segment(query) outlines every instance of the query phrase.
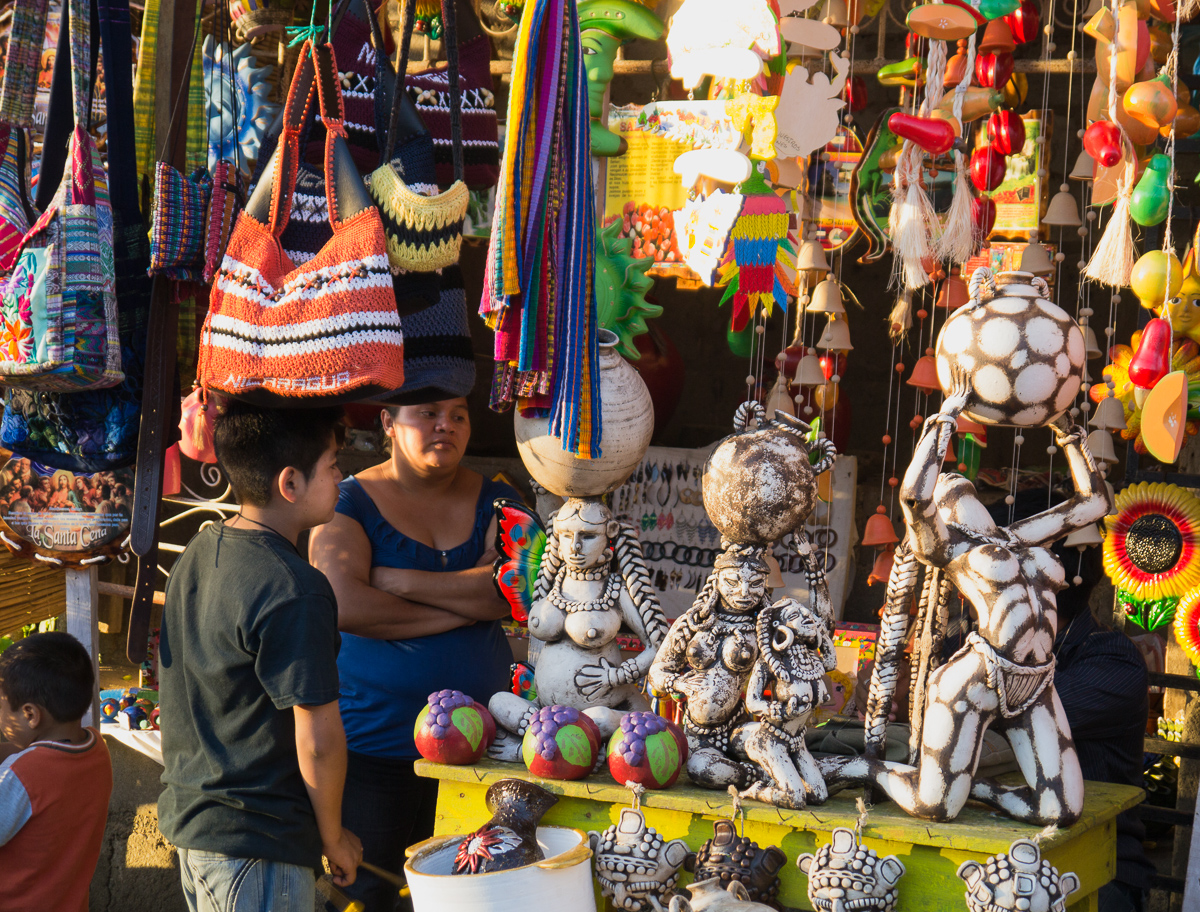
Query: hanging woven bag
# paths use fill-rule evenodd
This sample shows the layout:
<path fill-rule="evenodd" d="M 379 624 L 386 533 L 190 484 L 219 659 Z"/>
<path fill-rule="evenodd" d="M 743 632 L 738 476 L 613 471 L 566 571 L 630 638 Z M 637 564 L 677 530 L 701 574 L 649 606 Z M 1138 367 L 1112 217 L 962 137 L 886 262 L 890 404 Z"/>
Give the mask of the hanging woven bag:
<path fill-rule="evenodd" d="M 461 94 L 458 76 L 458 56 L 454 1 L 446 0 L 443 4 L 443 39 L 448 61 L 447 77 L 449 86 L 454 182 L 446 191 L 429 196 L 413 191 L 392 165 L 387 153 L 382 154 L 380 164 L 370 177 L 369 189 L 380 210 L 386 231 L 389 260 L 394 269 L 421 272 L 431 272 L 457 263 L 461 246 L 463 226 L 470 198 L 468 188 L 463 179 L 463 148 Z M 394 97 L 385 150 L 391 150 L 395 140 L 401 104 L 406 88 L 407 66 L 416 11 L 416 0 L 408 0 Z"/>
<path fill-rule="evenodd" d="M 345 142 L 341 93 L 332 47 L 305 41 L 288 96 L 284 129 L 265 175 L 238 218 L 211 291 L 209 312 L 200 338 L 199 381 L 204 386 L 262 405 L 314 405 L 367 397 L 396 388 L 403 383 L 403 342 L 379 214 L 363 187 Z M 279 239 L 289 220 L 306 111 L 312 102 L 314 81 L 325 128 L 325 185 L 332 238 L 315 256 L 297 268 L 285 251 Z"/>

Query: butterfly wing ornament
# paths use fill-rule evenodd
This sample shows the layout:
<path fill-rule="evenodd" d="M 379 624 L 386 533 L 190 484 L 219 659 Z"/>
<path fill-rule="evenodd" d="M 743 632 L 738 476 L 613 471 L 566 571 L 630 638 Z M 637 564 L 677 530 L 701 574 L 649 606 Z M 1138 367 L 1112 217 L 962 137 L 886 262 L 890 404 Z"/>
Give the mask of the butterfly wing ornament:
<path fill-rule="evenodd" d="M 514 619 L 522 623 L 526 620 L 533 601 L 534 586 L 547 541 L 545 530 L 537 515 L 522 504 L 508 499 L 497 499 L 494 504 L 497 524 L 496 550 L 500 553 L 493 567 L 493 580 L 499 594 L 510 604 Z"/>

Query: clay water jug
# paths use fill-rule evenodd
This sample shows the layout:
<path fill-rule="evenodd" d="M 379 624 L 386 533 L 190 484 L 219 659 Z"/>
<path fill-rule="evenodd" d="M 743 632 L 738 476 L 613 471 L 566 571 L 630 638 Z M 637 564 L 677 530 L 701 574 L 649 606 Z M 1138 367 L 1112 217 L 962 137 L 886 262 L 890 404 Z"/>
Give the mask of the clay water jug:
<path fill-rule="evenodd" d="M 549 418 L 531 418 L 522 416 L 518 410 L 515 420 L 516 441 L 522 461 L 534 479 L 552 493 L 562 497 L 594 497 L 613 491 L 626 480 L 641 461 L 650 442 L 654 427 L 653 403 L 648 388 L 636 370 L 617 353 L 617 336 L 608 330 L 600 329 L 599 400 L 602 418 L 601 456 L 595 459 L 580 458 L 563 449 L 561 440 L 549 434 Z"/>
<path fill-rule="evenodd" d="M 537 840 L 537 826 L 545 812 L 558 801 L 558 797 L 529 781 L 514 778 L 497 781 L 486 791 L 485 799 L 488 809 L 494 815 L 482 827 L 462 839 L 456 856 L 454 874 L 482 874 L 518 868 L 543 860 L 545 855 Z"/>

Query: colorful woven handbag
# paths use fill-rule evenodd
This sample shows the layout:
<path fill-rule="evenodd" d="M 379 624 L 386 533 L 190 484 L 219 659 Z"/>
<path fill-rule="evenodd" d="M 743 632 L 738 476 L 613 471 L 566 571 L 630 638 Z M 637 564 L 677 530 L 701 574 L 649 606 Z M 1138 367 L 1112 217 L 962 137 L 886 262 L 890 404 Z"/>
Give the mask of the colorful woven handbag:
<path fill-rule="evenodd" d="M 457 263 L 461 247 L 463 224 L 470 199 L 469 191 L 463 180 L 463 149 L 461 95 L 458 74 L 458 53 L 454 1 L 443 2 L 443 40 L 448 59 L 447 80 L 449 85 L 454 183 L 444 192 L 429 196 L 413 190 L 392 165 L 388 153 L 382 154 L 379 166 L 371 175 L 368 187 L 379 208 L 387 236 L 389 261 L 394 270 L 429 272 Z M 416 10 L 416 0 L 408 0 L 391 114 L 384 148 L 389 151 L 395 144 Z"/>
<path fill-rule="evenodd" d="M 0 446 L 51 468 L 90 473 L 131 465 L 135 459 L 139 431 L 148 323 L 150 310 L 149 245 L 146 227 L 139 208 L 132 93 L 132 46 L 128 0 L 99 0 L 98 33 L 105 57 L 108 178 L 114 219 L 114 258 L 123 380 L 119 385 L 105 389 L 63 393 L 7 389 L 0 433 Z M 51 117 L 46 125 L 46 143 L 64 149 L 71 131 L 70 97 L 64 92 L 64 111 Z M 69 54 L 65 49 L 58 61 L 69 67 Z"/>
<path fill-rule="evenodd" d="M 207 212 L 205 230 L 205 253 L 203 279 L 207 284 L 211 282 L 223 258 L 235 218 L 244 201 L 241 171 L 229 162 L 223 160 L 217 162 L 212 173 L 211 194 Z"/>
<path fill-rule="evenodd" d="M 209 205 L 214 183 L 206 168 L 197 168 L 187 178 L 166 162 L 158 161 L 155 167 L 154 206 L 151 235 L 150 275 L 161 275 L 176 281 L 201 281 L 204 276 L 207 255 L 206 236 Z"/>
<path fill-rule="evenodd" d="M 106 176 L 97 147 L 86 127 L 90 103 L 89 81 L 91 45 L 90 28 L 71 28 L 69 41 L 74 128 L 67 147 L 67 166 L 52 200 L 20 242 L 13 265 L 0 290 L 0 385 L 43 391 L 65 391 L 111 387 L 122 380 L 113 252 L 113 217 Z M 70 22 L 90 23 L 87 0 L 69 0 Z M 40 180 L 53 181 L 57 176 L 43 164 Z"/>
<path fill-rule="evenodd" d="M 32 212 L 25 189 L 25 160 L 26 138 L 22 128 L 0 123 L 0 145 L 3 149 L 0 159 L 0 268 L 8 268 L 15 256 L 19 245 L 29 226 L 36 218 Z"/>
<path fill-rule="evenodd" d="M 403 340 L 387 261 L 386 244 L 379 215 L 363 187 L 345 141 L 341 93 L 332 46 L 305 41 L 289 93 L 283 131 L 266 173 L 237 220 L 211 292 L 210 307 L 201 336 L 198 377 L 200 384 L 252 402 L 275 405 L 325 403 L 372 396 L 400 386 L 403 381 Z M 306 110 L 311 106 L 314 81 L 325 131 L 325 185 L 332 239 L 309 261 L 296 267 L 279 240 L 290 218 Z"/>

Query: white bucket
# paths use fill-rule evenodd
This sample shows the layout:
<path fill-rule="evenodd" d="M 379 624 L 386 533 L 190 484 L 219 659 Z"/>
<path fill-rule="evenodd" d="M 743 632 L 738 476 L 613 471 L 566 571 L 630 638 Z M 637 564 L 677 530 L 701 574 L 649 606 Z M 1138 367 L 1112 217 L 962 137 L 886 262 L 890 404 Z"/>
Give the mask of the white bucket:
<path fill-rule="evenodd" d="M 409 848 L 405 872 L 415 912 L 527 912 L 531 909 L 559 912 L 596 912 L 590 860 L 592 853 L 585 834 L 577 829 L 561 827 L 538 827 L 537 836 L 546 860 L 518 868 L 491 873 L 468 875 L 452 875 L 453 863 L 462 835 L 434 837 Z"/>

